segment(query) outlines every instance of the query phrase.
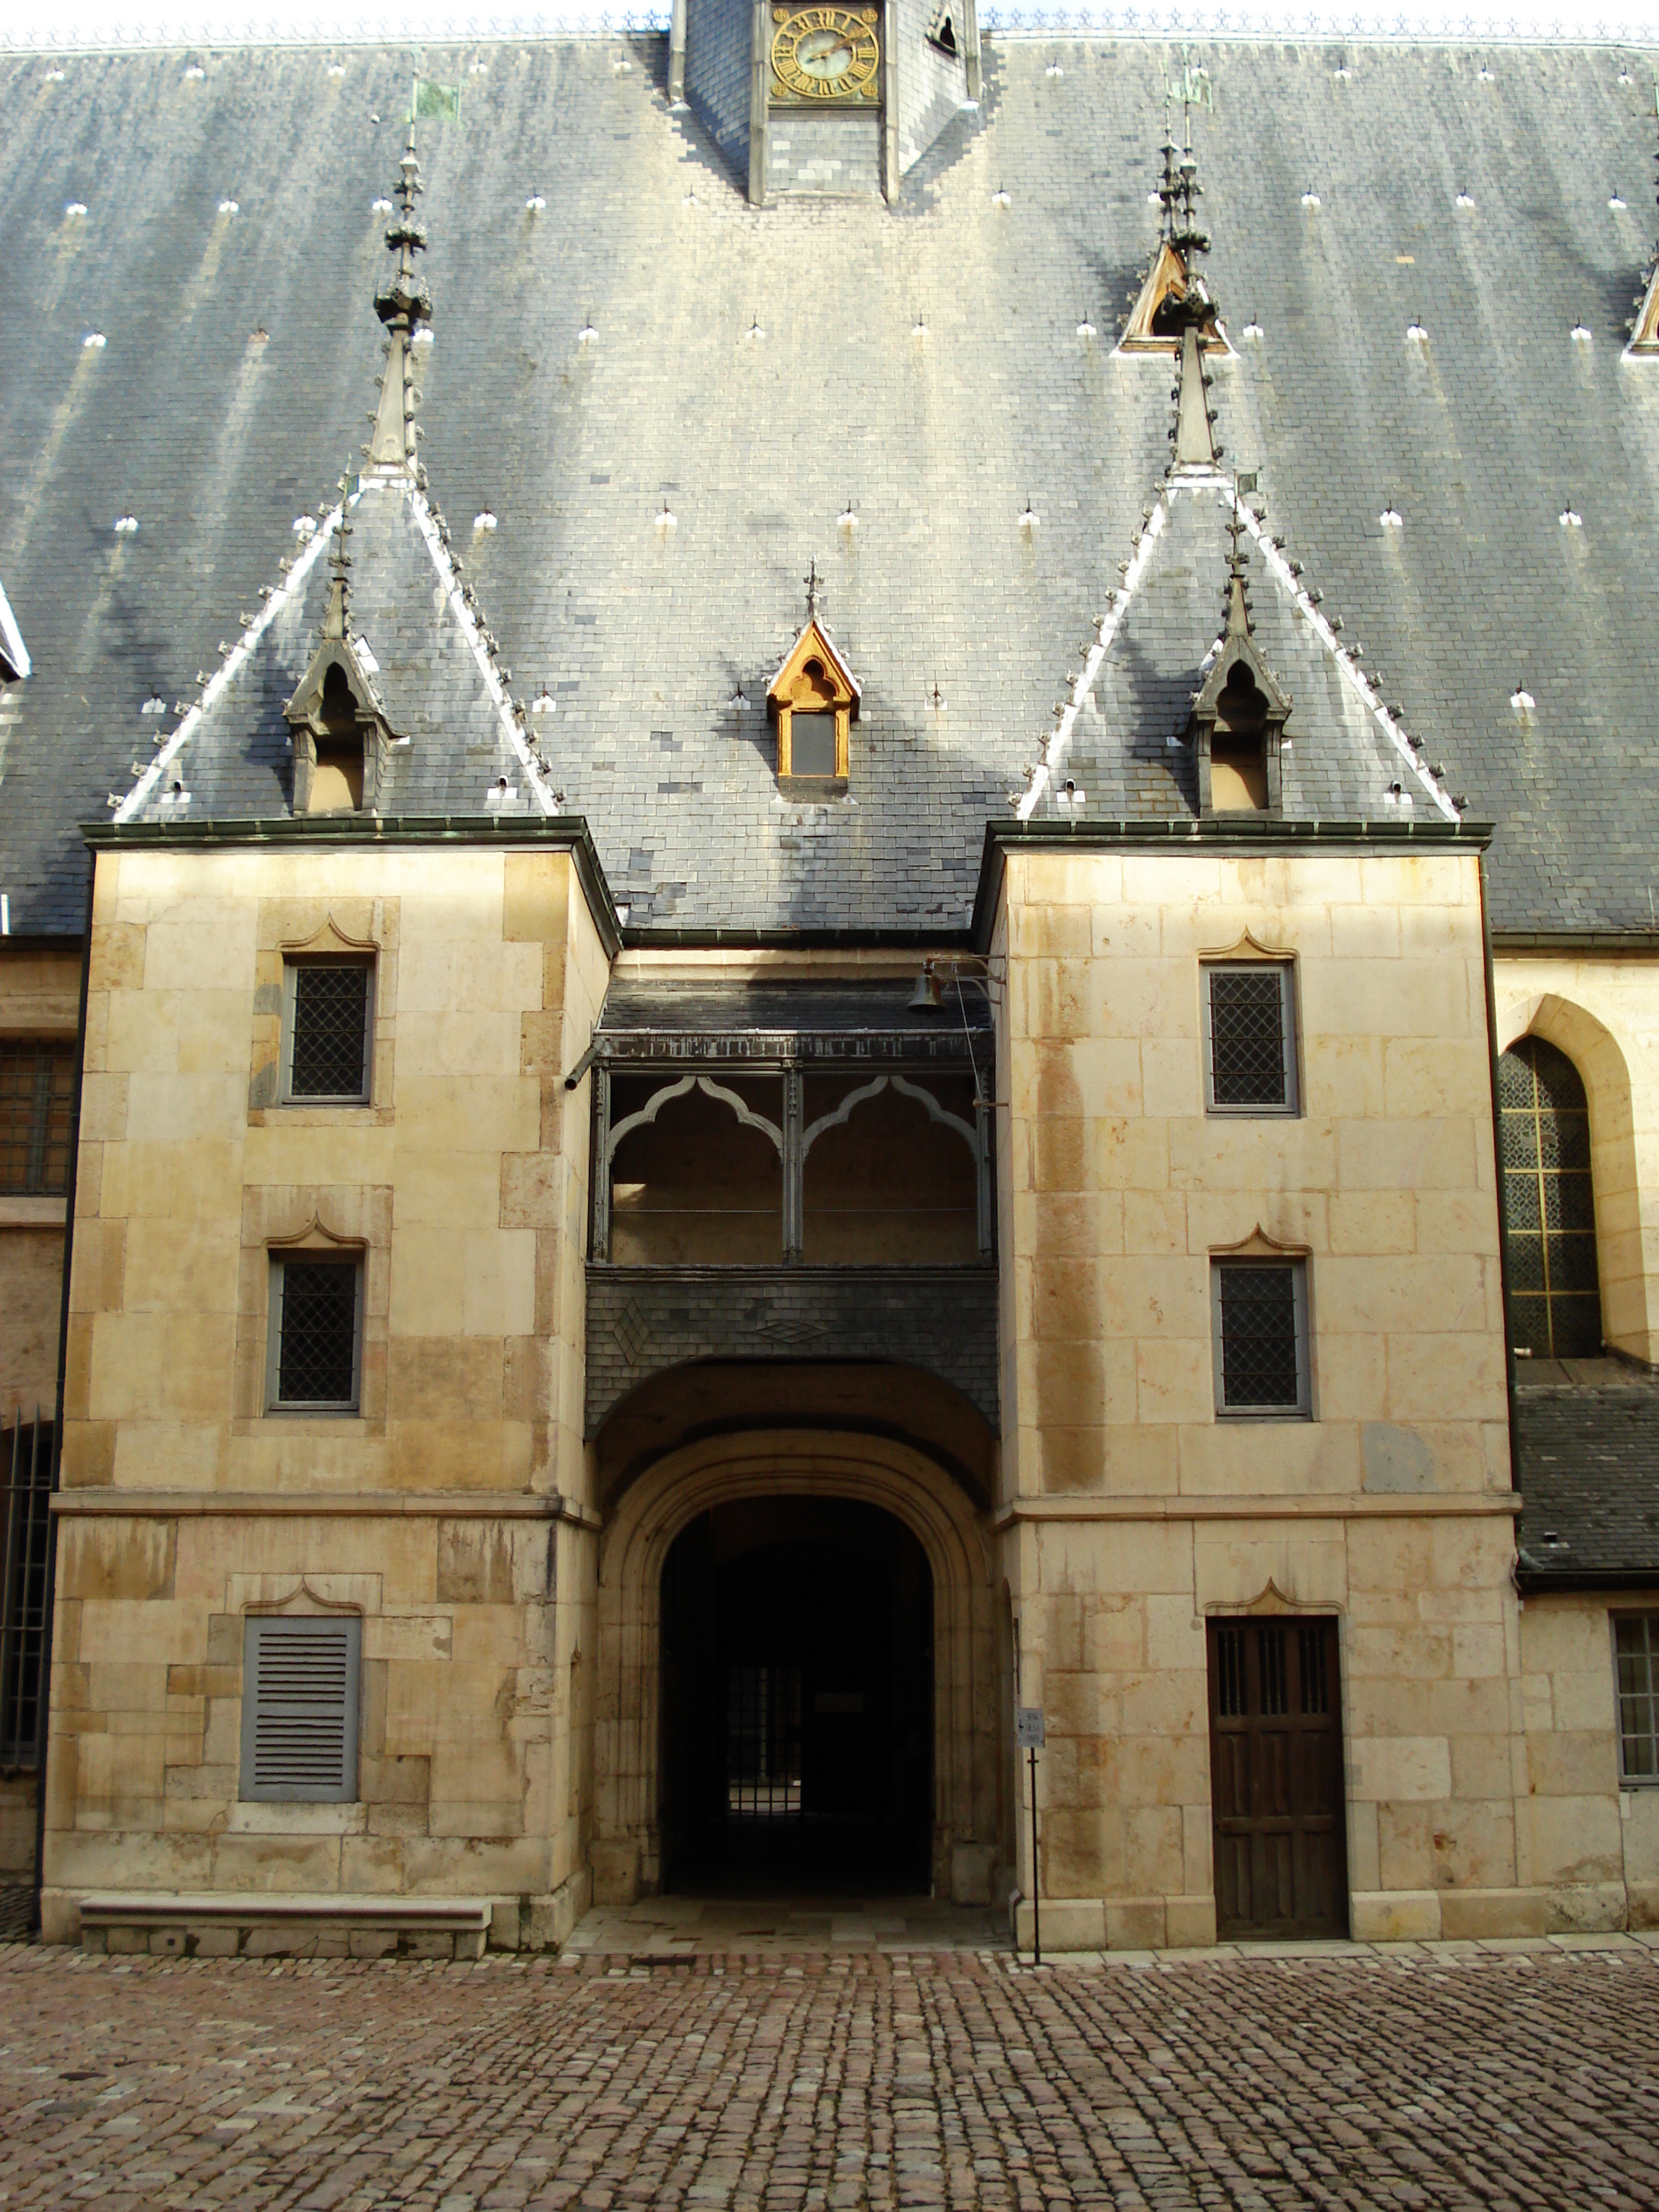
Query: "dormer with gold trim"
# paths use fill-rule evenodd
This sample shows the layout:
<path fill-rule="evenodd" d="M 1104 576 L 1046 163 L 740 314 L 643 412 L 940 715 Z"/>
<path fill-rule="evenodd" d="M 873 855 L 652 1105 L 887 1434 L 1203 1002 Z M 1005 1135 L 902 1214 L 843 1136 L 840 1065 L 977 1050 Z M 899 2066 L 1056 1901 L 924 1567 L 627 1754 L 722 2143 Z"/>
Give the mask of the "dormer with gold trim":
<path fill-rule="evenodd" d="M 1185 334 L 1194 332 L 1199 351 L 1226 354 L 1231 350 L 1213 301 L 1197 266 L 1198 257 L 1209 252 L 1210 238 L 1199 226 L 1194 203 L 1203 193 L 1189 140 L 1184 149 L 1168 139 L 1163 147 L 1164 173 L 1158 196 L 1163 208 L 1159 243 L 1117 345 L 1119 353 L 1182 355 Z"/>
<path fill-rule="evenodd" d="M 777 773 L 780 783 L 807 795 L 830 796 L 845 790 L 849 773 L 849 728 L 860 714 L 860 689 L 815 609 L 817 585 L 815 563 L 808 581 L 808 620 L 768 688 L 767 703 L 777 731 Z"/>

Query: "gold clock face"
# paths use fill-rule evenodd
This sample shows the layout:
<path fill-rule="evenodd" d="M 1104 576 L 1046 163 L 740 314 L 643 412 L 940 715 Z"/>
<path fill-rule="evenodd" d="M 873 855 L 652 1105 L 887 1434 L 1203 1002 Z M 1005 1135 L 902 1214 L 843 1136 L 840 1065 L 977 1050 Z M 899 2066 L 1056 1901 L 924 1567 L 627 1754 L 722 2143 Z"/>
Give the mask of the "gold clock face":
<path fill-rule="evenodd" d="M 775 6 L 771 59 L 777 93 L 787 98 L 808 101 L 874 100 L 878 96 L 877 12 L 874 7 L 849 8 L 823 5 L 793 9 Z"/>

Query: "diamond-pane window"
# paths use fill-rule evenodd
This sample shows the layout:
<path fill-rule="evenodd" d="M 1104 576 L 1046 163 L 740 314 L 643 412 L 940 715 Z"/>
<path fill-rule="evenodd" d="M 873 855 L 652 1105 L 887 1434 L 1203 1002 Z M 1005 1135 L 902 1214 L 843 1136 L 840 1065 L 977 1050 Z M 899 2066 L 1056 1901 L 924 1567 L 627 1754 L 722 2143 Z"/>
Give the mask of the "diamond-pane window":
<path fill-rule="evenodd" d="M 286 975 L 287 1097 L 297 1101 L 361 1103 L 368 1097 L 369 1029 L 372 969 L 367 961 L 308 960 L 289 962 Z"/>
<path fill-rule="evenodd" d="M 1583 1082 L 1566 1055 L 1543 1041 L 1529 1036 L 1501 1056 L 1498 1067 L 1499 1119 L 1504 1172 L 1510 1316 L 1516 1349 L 1543 1358 L 1595 1357 L 1602 1343 L 1588 1104 Z"/>
<path fill-rule="evenodd" d="M 1216 1401 L 1218 1413 L 1297 1415 L 1310 1412 L 1305 1269 L 1302 1261 L 1217 1261 L 1212 1269 L 1216 1365 Z"/>
<path fill-rule="evenodd" d="M 1621 1780 L 1626 1783 L 1659 1784 L 1659 1615 L 1650 1614 L 1613 1616 Z"/>
<path fill-rule="evenodd" d="M 1211 1109 L 1292 1113 L 1297 1109 L 1291 969 L 1287 963 L 1226 963 L 1205 969 L 1205 1000 L 1206 1103 Z"/>
<path fill-rule="evenodd" d="M 271 1341 L 270 1360 L 270 1402 L 274 1407 L 301 1410 L 355 1412 L 358 1401 L 362 1266 L 353 1260 L 291 1258 L 273 1261 L 271 1289 Z"/>
<path fill-rule="evenodd" d="M 0 1189 L 10 1194 L 56 1194 L 67 1189 L 76 1051 L 72 1043 L 18 1039 L 0 1043 Z"/>

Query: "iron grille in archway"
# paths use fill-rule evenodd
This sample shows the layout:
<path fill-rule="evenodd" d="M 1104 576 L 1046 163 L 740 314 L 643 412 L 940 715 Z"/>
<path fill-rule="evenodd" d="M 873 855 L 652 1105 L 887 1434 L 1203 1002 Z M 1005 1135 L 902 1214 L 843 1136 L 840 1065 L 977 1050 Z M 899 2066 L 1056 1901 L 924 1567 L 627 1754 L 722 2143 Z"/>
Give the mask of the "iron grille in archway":
<path fill-rule="evenodd" d="M 1510 1314 L 1516 1347 L 1540 1357 L 1594 1357 L 1601 1352 L 1602 1340 L 1587 1096 L 1582 1080 L 1567 1056 L 1541 1039 L 1528 1036 L 1502 1055 L 1499 1064 L 1500 1124 L 1504 1184 Z"/>

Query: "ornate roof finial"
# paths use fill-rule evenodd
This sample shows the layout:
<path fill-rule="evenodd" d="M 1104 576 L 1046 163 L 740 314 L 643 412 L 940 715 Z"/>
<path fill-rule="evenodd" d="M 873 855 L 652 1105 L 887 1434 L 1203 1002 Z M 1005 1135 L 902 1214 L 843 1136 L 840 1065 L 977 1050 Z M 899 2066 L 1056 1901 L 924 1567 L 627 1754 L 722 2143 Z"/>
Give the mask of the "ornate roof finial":
<path fill-rule="evenodd" d="M 375 296 L 375 310 L 388 331 L 387 361 L 368 458 L 378 466 L 414 470 L 416 437 L 413 417 L 419 394 L 413 389 L 410 345 L 416 329 L 431 319 L 431 296 L 426 280 L 416 272 L 415 256 L 427 248 L 427 233 L 414 217 L 415 200 L 422 190 L 411 126 L 395 191 L 399 208 L 385 232 L 387 247 L 398 254 L 398 267 Z"/>
<path fill-rule="evenodd" d="M 1242 501 L 1235 489 L 1228 525 L 1231 544 L 1228 558 L 1228 600 L 1224 642 L 1238 638 L 1249 639 L 1253 635 L 1244 562 L 1240 545 L 1243 526 Z"/>
<path fill-rule="evenodd" d="M 345 547 L 352 532 L 349 519 L 352 480 L 348 470 L 339 479 L 340 508 L 331 554 L 331 589 L 321 630 L 322 640 L 343 641 L 349 637 L 350 619 L 350 592 L 349 572 L 354 564 Z"/>
<path fill-rule="evenodd" d="M 816 572 L 816 561 L 814 556 L 811 561 L 808 577 L 803 580 L 806 589 L 808 617 L 810 621 L 816 618 L 817 596 L 822 586 Z"/>

